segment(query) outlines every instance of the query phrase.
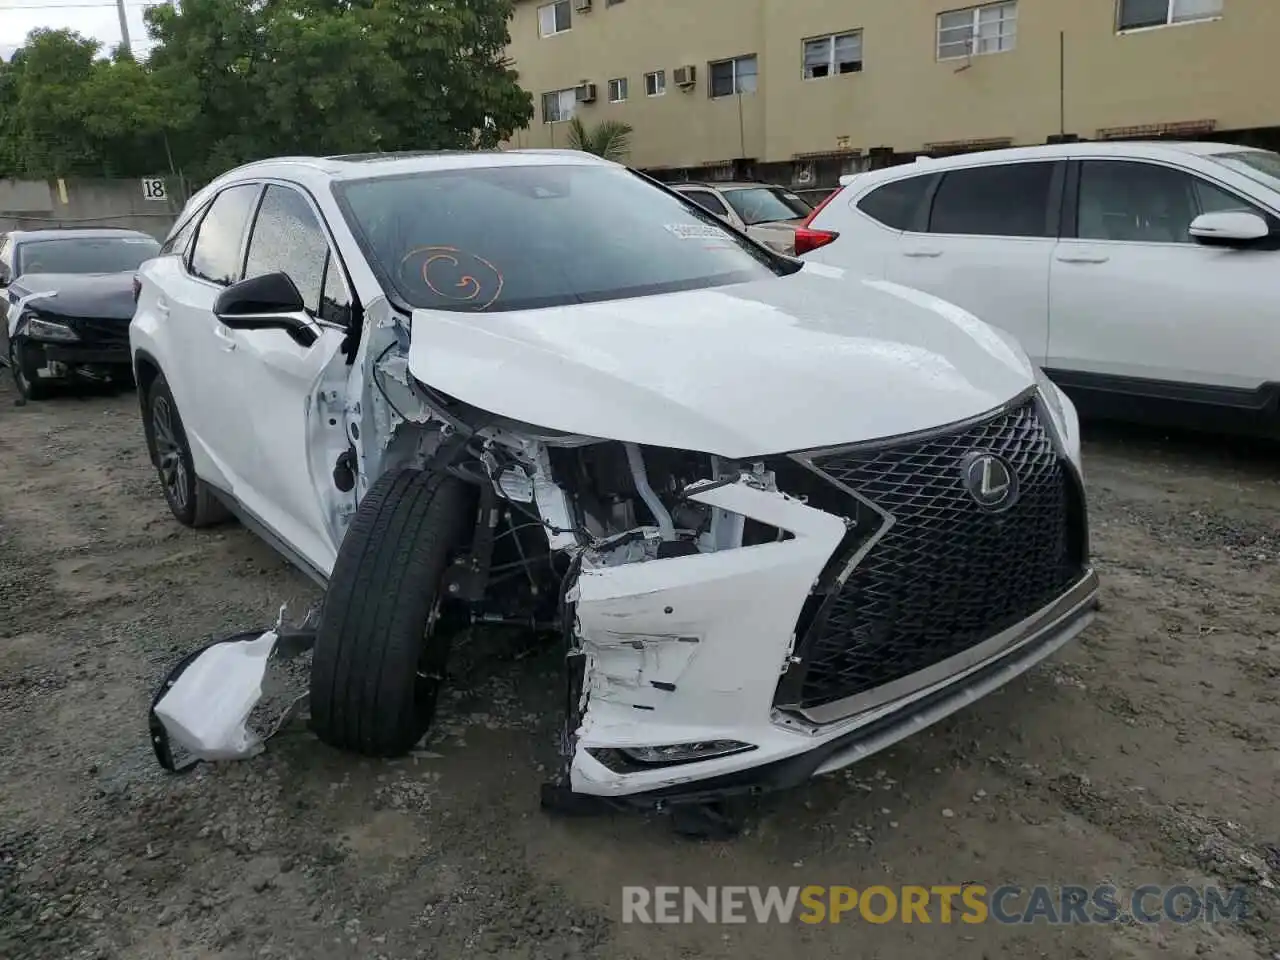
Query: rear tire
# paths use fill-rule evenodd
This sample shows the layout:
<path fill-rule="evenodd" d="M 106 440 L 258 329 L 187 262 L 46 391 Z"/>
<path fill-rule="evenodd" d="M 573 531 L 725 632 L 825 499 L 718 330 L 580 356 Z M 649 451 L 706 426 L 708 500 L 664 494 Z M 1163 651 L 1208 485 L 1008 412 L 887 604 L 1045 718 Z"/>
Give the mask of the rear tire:
<path fill-rule="evenodd" d="M 159 373 L 148 389 L 145 406 L 144 430 L 152 462 L 156 466 L 165 498 L 174 517 L 184 526 L 195 528 L 211 526 L 229 520 L 230 512 L 215 495 L 212 488 L 196 475 L 188 440 L 171 391 L 163 375 Z"/>
<path fill-rule="evenodd" d="M 465 620 L 457 602 L 444 602 L 441 582 L 452 559 L 467 545 L 476 503 L 471 488 L 455 477 L 405 469 L 383 475 L 365 494 L 341 545 L 328 586 L 314 650 L 310 688 L 311 726 L 323 743 L 369 756 L 399 756 L 411 749 L 427 731 L 433 719 L 449 653 L 450 639 Z"/>

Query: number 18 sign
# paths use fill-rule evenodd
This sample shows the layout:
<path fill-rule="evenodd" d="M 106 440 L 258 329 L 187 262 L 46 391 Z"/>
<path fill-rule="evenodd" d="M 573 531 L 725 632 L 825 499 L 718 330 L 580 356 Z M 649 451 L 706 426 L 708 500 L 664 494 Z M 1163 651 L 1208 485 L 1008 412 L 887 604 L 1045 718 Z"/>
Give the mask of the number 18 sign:
<path fill-rule="evenodd" d="M 163 178 L 155 177 L 157 178 L 143 178 L 141 181 L 143 197 L 147 200 L 153 200 L 162 201 L 167 199 L 166 184 Z"/>

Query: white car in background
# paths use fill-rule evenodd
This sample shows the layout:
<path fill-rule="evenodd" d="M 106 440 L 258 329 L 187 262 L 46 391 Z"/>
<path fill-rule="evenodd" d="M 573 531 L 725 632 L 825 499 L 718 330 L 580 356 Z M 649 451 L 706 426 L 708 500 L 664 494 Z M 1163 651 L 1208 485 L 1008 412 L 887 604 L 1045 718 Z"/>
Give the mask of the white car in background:
<path fill-rule="evenodd" d="M 284 159 L 243 166 L 217 179 L 192 199 L 158 257 L 143 266 L 131 339 L 147 442 L 174 517 L 196 527 L 234 513 L 326 588 L 314 650 L 310 697 L 312 724 L 324 742 L 373 756 L 407 752 L 430 725 L 453 641 L 475 624 L 549 634 L 563 644 L 566 690 L 564 770 L 548 794 L 687 804 L 746 790 L 787 786 L 862 759 L 997 688 L 1074 637 L 1092 618 L 1098 582 L 1090 563 L 1077 421 L 1069 400 L 1036 372 L 1012 339 L 938 298 L 772 253 L 624 167 L 574 152 L 495 153 Z"/>
<path fill-rule="evenodd" d="M 753 239 L 777 251 L 788 254 L 794 253 L 794 232 L 813 211 L 813 206 L 798 194 L 781 186 L 751 181 L 744 182 L 684 183 L 669 184 L 673 189 Z"/>
<path fill-rule="evenodd" d="M 1084 413 L 1280 434 L 1280 154 L 1225 144 L 1161 142 L 1082 143 L 992 151 L 861 173 L 821 206 L 797 234 L 797 252 L 808 261 L 840 266 L 937 295 L 1014 334 L 1034 361 L 1072 395 Z"/>

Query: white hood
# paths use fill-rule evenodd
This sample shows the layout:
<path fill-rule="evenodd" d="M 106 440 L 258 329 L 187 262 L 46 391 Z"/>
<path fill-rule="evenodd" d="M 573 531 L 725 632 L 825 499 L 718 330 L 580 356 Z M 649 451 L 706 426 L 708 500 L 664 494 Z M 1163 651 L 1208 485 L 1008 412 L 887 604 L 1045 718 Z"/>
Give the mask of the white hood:
<path fill-rule="evenodd" d="M 409 368 L 420 381 L 482 409 L 538 426 L 609 439 L 706 452 L 732 458 L 799 450 L 909 433 L 978 415 L 1007 401 L 1034 383 L 1034 368 L 1012 340 L 946 301 L 895 284 L 852 277 L 837 269 L 808 263 L 804 270 L 788 277 L 682 293 L 526 311 L 469 313 L 416 310 L 413 315 Z"/>

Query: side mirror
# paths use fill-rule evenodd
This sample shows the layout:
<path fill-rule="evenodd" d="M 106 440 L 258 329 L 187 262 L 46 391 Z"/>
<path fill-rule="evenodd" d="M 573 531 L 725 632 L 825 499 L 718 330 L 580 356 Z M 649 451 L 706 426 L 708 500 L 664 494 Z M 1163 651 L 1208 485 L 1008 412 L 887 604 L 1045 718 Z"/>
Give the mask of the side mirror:
<path fill-rule="evenodd" d="M 316 341 L 317 337 L 299 291 L 289 276 L 281 271 L 243 280 L 228 287 L 220 294 L 214 304 L 214 314 L 227 328 L 241 330 L 279 329 L 284 331 L 301 346 L 309 347 Z"/>
<path fill-rule="evenodd" d="M 1245 211 L 1226 211 L 1202 214 L 1193 220 L 1189 229 L 1190 235 L 1200 243 L 1208 245 L 1245 246 L 1269 237 L 1271 232 L 1267 222 L 1259 215 Z"/>

